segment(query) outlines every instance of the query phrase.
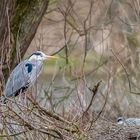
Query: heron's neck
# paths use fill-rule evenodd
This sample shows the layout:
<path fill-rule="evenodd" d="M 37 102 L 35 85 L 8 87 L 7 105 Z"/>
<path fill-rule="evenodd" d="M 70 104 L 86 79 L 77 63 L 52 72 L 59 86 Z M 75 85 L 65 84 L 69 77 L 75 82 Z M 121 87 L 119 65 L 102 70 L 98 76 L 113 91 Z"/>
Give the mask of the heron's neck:
<path fill-rule="evenodd" d="M 31 58 L 30 56 L 28 60 L 31 61 L 38 61 L 36 57 L 35 56 L 31 56 Z"/>

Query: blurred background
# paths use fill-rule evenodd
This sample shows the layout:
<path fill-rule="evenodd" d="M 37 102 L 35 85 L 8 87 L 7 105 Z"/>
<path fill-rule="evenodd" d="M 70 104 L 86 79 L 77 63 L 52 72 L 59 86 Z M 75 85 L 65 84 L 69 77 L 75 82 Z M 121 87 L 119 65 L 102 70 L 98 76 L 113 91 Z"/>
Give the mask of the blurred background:
<path fill-rule="evenodd" d="M 121 116 L 128 118 L 140 118 L 140 65 L 140 0 L 31 0 L 1 0 L 0 7 L 0 97 L 0 140 L 6 140 L 25 139 L 33 140 L 37 139 L 44 140 L 94 140 L 113 140 L 132 139 L 133 134 L 136 140 L 140 135 L 140 128 L 122 126 L 117 124 L 117 118 Z M 45 61 L 42 73 L 33 87 L 28 89 L 24 97 L 28 99 L 26 103 L 22 104 L 19 96 L 10 100 L 6 105 L 1 101 L 6 82 L 11 72 L 19 62 L 29 57 L 35 50 L 40 50 L 49 55 L 57 55 L 59 59 L 52 61 Z"/>
<path fill-rule="evenodd" d="M 140 10 L 140 4 L 139 0 L 129 0 L 125 1 L 121 0 L 61 0 L 51 0 L 47 11 L 27 52 L 25 58 L 31 54 L 34 50 L 41 50 L 49 54 L 57 53 L 60 58 L 56 61 L 50 61 L 45 63 L 44 70 L 37 83 L 38 90 L 37 91 L 37 95 L 42 97 L 38 99 L 42 104 L 47 106 L 50 110 L 54 110 L 55 112 L 68 113 L 69 111 L 74 112 L 74 115 L 78 115 L 87 108 L 91 100 L 92 96 L 91 90 L 97 82 L 102 81 L 99 87 L 98 92 L 95 97 L 89 110 L 94 114 L 99 113 L 101 110 L 103 116 L 112 121 L 116 121 L 117 116 L 138 117 L 140 116 L 139 108 L 140 106 L 140 82 L 139 84 L 140 76 L 140 65 L 139 67 L 140 59 L 140 26 L 139 22 Z"/>

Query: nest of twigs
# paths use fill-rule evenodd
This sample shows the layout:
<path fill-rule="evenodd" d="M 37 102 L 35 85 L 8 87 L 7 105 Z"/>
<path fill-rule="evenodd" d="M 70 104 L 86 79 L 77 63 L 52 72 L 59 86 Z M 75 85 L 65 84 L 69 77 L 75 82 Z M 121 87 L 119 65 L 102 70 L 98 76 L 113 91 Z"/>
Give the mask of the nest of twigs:
<path fill-rule="evenodd" d="M 93 129 L 89 131 L 91 132 L 89 132 L 91 136 L 90 135 L 90 139 L 101 140 L 136 140 L 140 139 L 140 126 L 125 126 L 114 123 L 112 123 L 108 121 L 99 119 L 98 121 L 93 124 L 92 128 Z"/>
<path fill-rule="evenodd" d="M 91 113 L 89 109 L 92 104 L 92 100 L 94 99 L 96 93 L 99 86 L 100 82 L 92 89 L 93 95 L 91 99 L 91 102 L 85 111 L 82 111 L 76 110 L 77 114 L 75 112 L 71 111 L 67 112 L 64 114 L 58 114 L 54 112 L 50 111 L 46 108 L 42 106 L 36 101 L 31 97 L 27 97 L 29 102 L 29 104 L 22 104 L 19 102 L 14 101 L 16 100 L 10 100 L 8 104 L 0 104 L 0 139 L 26 139 L 32 140 L 37 139 L 44 140 L 136 140 L 140 139 L 140 127 L 118 125 L 118 124 L 105 119 L 106 118 L 102 116 L 101 112 L 98 114 L 92 112 Z"/>

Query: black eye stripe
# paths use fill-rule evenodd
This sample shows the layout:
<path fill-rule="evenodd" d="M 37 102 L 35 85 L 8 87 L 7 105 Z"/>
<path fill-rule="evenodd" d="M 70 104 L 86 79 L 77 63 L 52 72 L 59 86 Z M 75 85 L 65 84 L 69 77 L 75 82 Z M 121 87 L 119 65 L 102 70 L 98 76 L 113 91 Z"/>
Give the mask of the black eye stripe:
<path fill-rule="evenodd" d="M 35 52 L 37 53 L 32 53 L 35 55 L 41 55 L 41 53 Z"/>
<path fill-rule="evenodd" d="M 34 53 L 30 56 L 35 55 L 40 56 L 38 55 L 42 56 L 43 55 L 39 52 L 36 52 Z"/>
<path fill-rule="evenodd" d="M 118 119 L 117 122 L 122 121 L 122 119 Z"/>

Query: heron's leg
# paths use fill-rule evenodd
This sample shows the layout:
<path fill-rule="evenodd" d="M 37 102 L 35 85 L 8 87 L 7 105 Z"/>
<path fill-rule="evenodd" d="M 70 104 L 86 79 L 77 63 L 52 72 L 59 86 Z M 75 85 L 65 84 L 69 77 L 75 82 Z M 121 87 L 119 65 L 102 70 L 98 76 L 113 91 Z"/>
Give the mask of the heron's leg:
<path fill-rule="evenodd" d="M 5 107 L 4 108 L 2 104 L 0 107 L 0 134 L 2 132 L 4 127 L 3 128 L 4 124 L 3 120 L 3 116 L 2 112 L 4 111 Z"/>
<path fill-rule="evenodd" d="M 25 96 L 25 92 L 20 92 L 20 93 L 18 97 L 18 107 L 19 107 L 21 112 L 21 116 L 25 119 L 27 118 L 26 115 L 26 111 L 25 107 L 26 109 Z"/>
<path fill-rule="evenodd" d="M 27 105 L 26 93 L 25 92 L 21 92 L 19 95 L 19 103 L 23 105 L 22 106 L 26 107 Z"/>
<path fill-rule="evenodd" d="M 27 96 L 28 93 L 24 93 L 24 103 L 26 107 L 28 107 L 28 103 Z"/>
<path fill-rule="evenodd" d="M 21 90 L 18 97 L 18 102 L 22 104 L 23 102 L 23 94 Z"/>
<path fill-rule="evenodd" d="M 5 120 L 10 123 L 5 123 L 4 125 L 8 126 L 8 132 L 11 131 L 9 132 L 13 132 L 14 128 L 14 124 L 13 126 L 14 120 L 10 117 L 8 117 L 10 115 L 6 115 L 7 117 L 5 117 Z M 6 107 L 7 112 L 6 110 L 7 114 L 10 114 L 10 110 L 14 110 L 14 106 L 13 103 L 14 105 L 13 101 L 9 100 L 7 100 Z M 14 100 L 13 97 L 12 100 Z"/>
<path fill-rule="evenodd" d="M 28 113 L 28 109 L 27 111 L 28 105 L 27 95 L 28 97 L 27 93 L 28 95 L 27 91 L 22 93 L 23 95 L 23 104 L 22 104 L 24 107 L 23 111 L 24 115 L 24 119 L 27 120 L 28 120 L 28 116 L 29 118 Z"/>

